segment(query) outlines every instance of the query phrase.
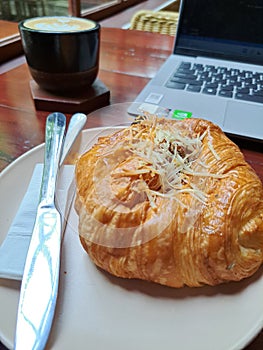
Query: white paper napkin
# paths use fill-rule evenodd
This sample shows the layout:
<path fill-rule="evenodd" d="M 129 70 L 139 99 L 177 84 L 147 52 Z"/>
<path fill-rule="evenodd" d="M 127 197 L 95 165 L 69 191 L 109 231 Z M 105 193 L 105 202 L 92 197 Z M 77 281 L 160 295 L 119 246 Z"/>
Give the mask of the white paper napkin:
<path fill-rule="evenodd" d="M 23 273 L 25 262 L 35 220 L 37 208 L 39 200 L 40 190 L 43 168 L 43 164 L 36 164 L 30 183 L 5 239 L 0 248 L 0 278 L 12 279 L 17 280 L 22 280 Z M 56 199 L 57 207 L 61 214 L 63 225 L 62 227 L 64 232 L 73 197 L 75 188 L 73 180 L 74 176 L 74 166 L 70 165 L 63 165 L 60 170 L 56 193 Z"/>

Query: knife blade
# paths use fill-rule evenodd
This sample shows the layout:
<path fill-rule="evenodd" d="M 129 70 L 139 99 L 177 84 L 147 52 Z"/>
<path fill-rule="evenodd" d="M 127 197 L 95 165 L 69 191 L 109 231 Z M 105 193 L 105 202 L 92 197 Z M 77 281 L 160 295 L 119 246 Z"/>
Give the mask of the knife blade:
<path fill-rule="evenodd" d="M 87 120 L 87 116 L 85 114 L 81 113 L 75 113 L 71 118 L 68 127 L 64 142 L 63 148 L 63 152 L 60 161 L 60 166 L 62 165 L 76 139 L 80 132 L 83 128 Z"/>
<path fill-rule="evenodd" d="M 44 166 L 40 194 L 40 199 L 39 203 L 31 240 L 27 255 L 23 277 L 21 286 L 17 317 L 14 350 L 43 350 L 47 342 L 53 320 L 55 309 L 58 290 L 59 273 L 60 265 L 61 231 L 61 219 L 60 214 L 55 205 L 55 194 L 56 182 L 63 145 L 66 122 L 65 116 L 61 113 L 56 112 L 49 115 L 46 122 Z"/>

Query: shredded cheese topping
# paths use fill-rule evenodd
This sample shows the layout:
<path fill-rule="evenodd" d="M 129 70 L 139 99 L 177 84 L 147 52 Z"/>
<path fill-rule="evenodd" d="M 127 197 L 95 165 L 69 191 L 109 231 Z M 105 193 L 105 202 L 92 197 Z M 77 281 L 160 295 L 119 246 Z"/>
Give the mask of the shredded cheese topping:
<path fill-rule="evenodd" d="M 144 191 L 152 208 L 156 207 L 155 200 L 157 197 L 170 198 L 178 201 L 182 206 L 186 206 L 178 197 L 179 194 L 188 194 L 205 205 L 207 198 L 204 188 L 203 181 L 193 181 L 193 177 L 204 178 L 210 177 L 215 178 L 222 178 L 223 174 L 215 174 L 208 171 L 209 166 L 200 160 L 204 140 L 207 134 L 207 130 L 201 135 L 194 136 L 185 134 L 168 123 L 164 124 L 158 122 L 157 117 L 153 116 L 149 116 L 139 125 L 135 124 L 126 130 L 128 134 L 122 144 L 118 141 L 114 148 L 106 151 L 105 155 L 120 149 L 125 152 L 125 162 L 129 156 L 137 158 L 136 167 L 123 166 L 118 172 L 113 172 L 111 176 L 118 178 L 123 176 L 130 177 L 135 177 L 140 180 L 140 185 L 136 188 L 132 189 L 136 191 Z M 216 161 L 220 160 L 210 140 L 207 141 L 208 147 Z M 158 182 L 150 180 L 158 177 Z M 154 187 L 151 187 L 151 182 L 154 182 Z"/>

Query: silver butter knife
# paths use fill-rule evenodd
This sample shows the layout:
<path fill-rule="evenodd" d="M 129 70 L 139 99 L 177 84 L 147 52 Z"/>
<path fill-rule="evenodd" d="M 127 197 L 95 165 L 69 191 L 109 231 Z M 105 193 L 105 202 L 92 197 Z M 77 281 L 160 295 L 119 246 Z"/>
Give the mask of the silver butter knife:
<path fill-rule="evenodd" d="M 55 206 L 55 189 L 58 170 L 63 147 L 63 142 L 66 123 L 66 119 L 64 115 L 60 113 L 53 113 L 48 116 L 46 124 L 46 132 L 44 165 L 39 204 L 36 219 L 28 252 L 21 286 L 18 310 L 14 350 L 37 350 L 44 349 L 49 335 L 54 315 L 58 290 L 59 273 L 60 265 L 61 231 L 61 219 L 60 214 Z"/>

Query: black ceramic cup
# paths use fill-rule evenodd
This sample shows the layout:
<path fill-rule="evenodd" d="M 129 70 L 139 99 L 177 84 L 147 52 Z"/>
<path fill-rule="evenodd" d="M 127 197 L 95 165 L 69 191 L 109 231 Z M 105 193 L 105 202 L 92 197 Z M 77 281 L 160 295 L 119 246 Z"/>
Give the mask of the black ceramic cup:
<path fill-rule="evenodd" d="M 46 90 L 59 94 L 71 93 L 74 94 L 83 91 L 91 86 L 97 76 L 99 67 L 100 26 L 100 25 L 93 21 L 76 17 L 58 16 L 43 16 L 24 20 L 18 24 L 23 48 L 31 75 L 40 87 Z"/>

